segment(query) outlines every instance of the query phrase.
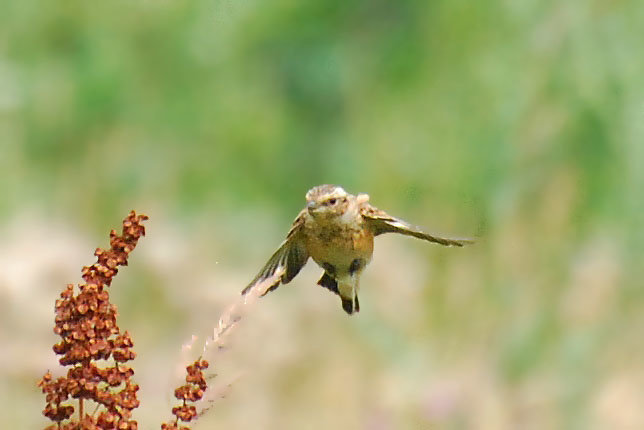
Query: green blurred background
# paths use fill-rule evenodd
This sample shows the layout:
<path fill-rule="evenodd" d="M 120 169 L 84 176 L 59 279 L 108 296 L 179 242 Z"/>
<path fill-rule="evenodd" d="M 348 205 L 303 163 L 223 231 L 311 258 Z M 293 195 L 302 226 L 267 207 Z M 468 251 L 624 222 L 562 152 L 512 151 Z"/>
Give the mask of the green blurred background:
<path fill-rule="evenodd" d="M 194 428 L 345 429 L 516 429 L 644 429 L 644 258 L 644 54 L 644 3 L 633 1 L 430 1 L 255 1 L 251 0 L 51 2 L 1 0 L 0 7 L 0 413 L 3 428 L 42 428 L 44 400 L 34 383 L 47 369 L 60 373 L 52 348 L 53 302 L 67 282 L 80 282 L 80 267 L 91 263 L 95 246 L 107 246 L 107 234 L 132 208 L 150 215 L 148 234 L 113 284 L 112 298 L 119 307 L 121 328 L 131 331 L 139 357 L 134 363 L 142 406 L 135 413 L 143 429 L 155 428 L 170 416 L 172 390 L 180 379 L 181 347 L 194 333 L 202 339 L 282 239 L 302 204 L 305 190 L 320 183 L 338 183 L 353 193 L 369 192 L 373 204 L 435 232 L 478 237 L 478 245 L 465 249 L 443 248 L 400 237 L 379 237 L 373 262 L 362 277 L 361 314 L 348 319 L 334 296 L 314 285 L 320 271 L 311 264 L 293 282 L 260 301 L 231 336 L 230 349 L 214 358 L 215 384 L 232 386 Z"/>

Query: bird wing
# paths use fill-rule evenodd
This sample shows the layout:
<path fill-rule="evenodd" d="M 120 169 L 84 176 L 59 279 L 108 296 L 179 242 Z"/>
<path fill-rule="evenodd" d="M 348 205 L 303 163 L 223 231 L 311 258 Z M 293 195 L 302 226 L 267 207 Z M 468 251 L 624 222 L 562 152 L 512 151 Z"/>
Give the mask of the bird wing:
<path fill-rule="evenodd" d="M 428 234 L 404 221 L 391 216 L 385 212 L 366 203 L 361 206 L 360 211 L 363 218 L 375 236 L 385 233 L 397 233 L 415 237 L 446 246 L 456 246 L 460 247 L 475 242 L 470 239 L 457 239 L 445 238 Z"/>
<path fill-rule="evenodd" d="M 295 220 L 285 239 L 280 246 L 269 259 L 265 265 L 247 287 L 242 290 L 242 294 L 246 294 L 256 285 L 270 278 L 274 279 L 273 284 L 260 295 L 263 295 L 277 288 L 281 283 L 285 284 L 291 281 L 299 272 L 306 263 L 309 257 L 307 250 L 301 237 L 305 216 L 305 210 L 303 210 Z"/>

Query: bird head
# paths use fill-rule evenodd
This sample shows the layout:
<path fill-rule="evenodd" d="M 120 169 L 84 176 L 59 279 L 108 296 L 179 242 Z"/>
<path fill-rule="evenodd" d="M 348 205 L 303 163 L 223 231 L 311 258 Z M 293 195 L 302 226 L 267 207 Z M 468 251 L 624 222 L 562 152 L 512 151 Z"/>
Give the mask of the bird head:
<path fill-rule="evenodd" d="M 306 195 L 308 213 L 317 218 L 328 218 L 338 216 L 344 214 L 349 204 L 349 195 L 342 187 L 334 185 L 320 185 L 309 190 Z"/>

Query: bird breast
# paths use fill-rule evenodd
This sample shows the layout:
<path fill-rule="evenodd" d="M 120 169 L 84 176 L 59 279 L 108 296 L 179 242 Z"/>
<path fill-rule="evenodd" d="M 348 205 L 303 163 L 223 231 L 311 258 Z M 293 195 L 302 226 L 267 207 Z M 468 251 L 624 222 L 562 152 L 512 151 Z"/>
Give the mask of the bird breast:
<path fill-rule="evenodd" d="M 323 226 L 317 225 L 316 228 L 308 229 L 306 233 L 307 239 L 307 249 L 314 261 L 321 265 L 330 264 L 342 271 L 348 270 L 354 259 L 361 259 L 367 262 L 370 260 L 373 252 L 373 234 L 369 231 L 360 225 L 335 224 Z"/>

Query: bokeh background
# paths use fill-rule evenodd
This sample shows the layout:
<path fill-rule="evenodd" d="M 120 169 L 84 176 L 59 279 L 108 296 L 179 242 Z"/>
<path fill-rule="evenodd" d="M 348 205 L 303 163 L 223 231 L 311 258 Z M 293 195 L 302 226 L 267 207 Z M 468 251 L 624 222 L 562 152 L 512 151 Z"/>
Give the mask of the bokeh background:
<path fill-rule="evenodd" d="M 644 3 L 635 1 L 341 1 L 167 0 L 38 2 L 2 0 L 0 18 L 0 410 L 3 428 L 42 428 L 44 400 L 34 383 L 49 369 L 61 373 L 52 350 L 53 303 L 66 283 L 80 281 L 80 268 L 93 262 L 93 248 L 108 245 L 107 235 L 132 208 L 150 215 L 148 233 L 112 285 L 112 300 L 119 306 L 121 327 L 132 332 L 138 357 L 134 363 L 142 403 L 135 415 L 145 430 L 169 418 L 182 360 L 193 358 L 218 318 L 278 245 L 301 206 L 306 189 L 321 183 L 339 183 L 351 192 L 369 192 L 373 204 L 435 232 L 479 238 L 477 245 L 464 249 L 444 248 L 401 237 L 379 237 L 373 262 L 362 277 L 361 314 L 348 319 L 336 298 L 315 284 L 321 270 L 311 264 L 291 283 L 257 303 L 231 336 L 229 349 L 214 358 L 215 384 L 232 386 L 194 428 L 342 429 L 644 429 L 644 216 L 644 58 L 642 54 Z M 192 351 L 181 351 L 193 334 L 199 336 Z"/>

